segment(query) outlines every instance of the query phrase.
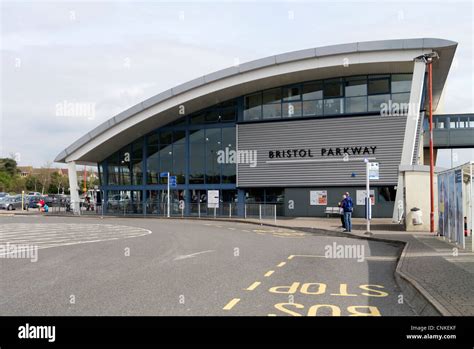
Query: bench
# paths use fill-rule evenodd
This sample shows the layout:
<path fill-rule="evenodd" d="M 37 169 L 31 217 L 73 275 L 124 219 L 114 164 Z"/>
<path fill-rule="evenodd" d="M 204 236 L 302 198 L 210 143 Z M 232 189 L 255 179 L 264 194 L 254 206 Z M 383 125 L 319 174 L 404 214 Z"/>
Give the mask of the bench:
<path fill-rule="evenodd" d="M 338 207 L 326 207 L 325 212 L 327 218 L 328 216 L 328 219 L 331 215 L 335 215 L 339 216 L 340 214 L 340 208 Z"/>

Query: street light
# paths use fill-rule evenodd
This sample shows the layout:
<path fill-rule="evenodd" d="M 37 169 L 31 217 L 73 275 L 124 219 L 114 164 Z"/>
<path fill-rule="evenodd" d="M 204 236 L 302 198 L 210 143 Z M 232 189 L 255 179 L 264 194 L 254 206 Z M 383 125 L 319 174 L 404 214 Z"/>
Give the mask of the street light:
<path fill-rule="evenodd" d="M 430 157 L 430 232 L 434 234 L 434 168 L 434 160 L 433 137 L 433 128 L 432 105 L 432 64 L 435 59 L 439 59 L 438 53 L 434 51 L 417 57 L 416 56 L 415 61 L 420 62 L 424 62 L 428 69 L 428 84 L 429 106 L 429 125 L 430 137 L 429 141 Z"/>

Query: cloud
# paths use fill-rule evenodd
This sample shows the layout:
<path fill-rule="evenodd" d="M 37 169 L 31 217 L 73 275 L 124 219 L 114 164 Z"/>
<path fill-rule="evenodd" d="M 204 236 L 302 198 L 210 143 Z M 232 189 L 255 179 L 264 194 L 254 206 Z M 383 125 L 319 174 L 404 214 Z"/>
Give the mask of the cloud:
<path fill-rule="evenodd" d="M 439 37 L 458 41 L 457 63 L 450 73 L 445 98 L 445 112 L 472 112 L 472 12 L 472 5 L 461 3 L 454 6 L 447 4 L 388 3 L 380 4 L 312 2 L 308 3 L 165 3 L 90 2 L 84 3 L 18 3 L 1 3 L 1 76 L 0 157 L 16 151 L 22 154 L 22 164 L 41 165 L 51 160 L 63 149 L 99 124 L 139 102 L 172 87 L 205 74 L 234 65 L 235 58 L 242 62 L 284 52 L 329 44 L 380 39 L 419 37 Z M 58 115 L 57 106 L 62 103 L 78 103 L 84 105 L 94 105 L 94 118 Z M 435 25 L 432 19 L 441 17 L 443 21 Z"/>

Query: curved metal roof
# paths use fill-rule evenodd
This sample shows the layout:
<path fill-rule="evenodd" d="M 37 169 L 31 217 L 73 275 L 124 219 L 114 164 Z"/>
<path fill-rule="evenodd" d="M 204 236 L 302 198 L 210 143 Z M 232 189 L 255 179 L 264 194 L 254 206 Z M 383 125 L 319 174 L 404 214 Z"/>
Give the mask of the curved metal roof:
<path fill-rule="evenodd" d="M 192 80 L 160 93 L 137 104 L 106 121 L 87 133 L 56 156 L 54 162 L 65 162 L 67 157 L 97 137 L 141 112 L 147 109 L 165 102 L 175 97 L 217 81 L 230 78 L 253 71 L 289 63 L 317 58 L 358 53 L 384 51 L 425 50 L 443 50 L 447 53 L 443 62 L 444 67 L 440 67 L 444 73 L 444 77 L 440 83 L 442 89 L 458 43 L 449 40 L 433 38 L 418 38 L 416 39 L 403 39 L 360 42 L 326 46 L 295 51 L 267 57 L 217 71 Z M 77 159 L 86 161 L 88 159 Z"/>

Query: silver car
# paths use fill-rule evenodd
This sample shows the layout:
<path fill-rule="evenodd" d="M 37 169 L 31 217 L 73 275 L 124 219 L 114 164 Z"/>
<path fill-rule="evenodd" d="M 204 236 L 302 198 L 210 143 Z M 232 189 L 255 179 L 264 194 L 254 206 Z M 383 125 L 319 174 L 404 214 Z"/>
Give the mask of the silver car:
<path fill-rule="evenodd" d="M 22 208 L 22 202 L 21 197 L 8 197 L 1 201 L 0 202 L 0 209 L 13 210 Z"/>

